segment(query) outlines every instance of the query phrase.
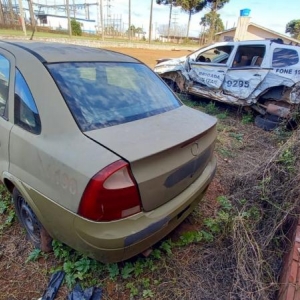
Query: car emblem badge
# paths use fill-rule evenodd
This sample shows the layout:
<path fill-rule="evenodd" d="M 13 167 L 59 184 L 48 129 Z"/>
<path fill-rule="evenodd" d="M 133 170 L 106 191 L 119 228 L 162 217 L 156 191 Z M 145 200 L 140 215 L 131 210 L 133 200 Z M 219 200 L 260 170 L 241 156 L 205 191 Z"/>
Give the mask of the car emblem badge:
<path fill-rule="evenodd" d="M 196 157 L 197 156 L 200 154 L 200 148 L 198 144 L 199 143 L 194 143 L 191 148 L 191 154 Z"/>

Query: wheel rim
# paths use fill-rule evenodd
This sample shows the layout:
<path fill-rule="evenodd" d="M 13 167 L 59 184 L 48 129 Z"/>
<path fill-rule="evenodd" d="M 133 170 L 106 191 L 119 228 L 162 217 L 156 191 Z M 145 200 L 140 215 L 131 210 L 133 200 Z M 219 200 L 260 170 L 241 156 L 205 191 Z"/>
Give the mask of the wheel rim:
<path fill-rule="evenodd" d="M 40 242 L 40 226 L 38 221 L 34 213 L 23 198 L 23 197 L 19 196 L 18 199 L 18 208 L 20 215 L 21 220 L 20 220 L 25 228 L 29 237 L 35 245 L 39 244 Z"/>

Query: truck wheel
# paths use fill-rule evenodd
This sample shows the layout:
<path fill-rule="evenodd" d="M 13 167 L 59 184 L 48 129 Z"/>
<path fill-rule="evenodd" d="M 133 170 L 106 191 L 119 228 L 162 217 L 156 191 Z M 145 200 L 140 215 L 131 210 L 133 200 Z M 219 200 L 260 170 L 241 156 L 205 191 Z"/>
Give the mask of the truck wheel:
<path fill-rule="evenodd" d="M 19 221 L 26 231 L 28 238 L 33 245 L 44 252 L 50 252 L 52 249 L 52 239 L 45 229 L 39 221 L 37 217 L 29 205 L 21 194 L 16 187 L 13 190 L 13 200 L 17 217 L 18 217 Z"/>
<path fill-rule="evenodd" d="M 281 123 L 277 121 L 273 121 L 266 118 L 261 117 L 263 116 L 257 115 L 255 119 L 255 125 L 260 128 L 266 131 L 271 131 L 277 128 L 280 124 Z"/>
<path fill-rule="evenodd" d="M 281 123 L 285 120 L 284 119 L 278 116 L 267 113 L 266 113 L 264 117 L 264 119 L 266 119 L 273 122 Z"/>

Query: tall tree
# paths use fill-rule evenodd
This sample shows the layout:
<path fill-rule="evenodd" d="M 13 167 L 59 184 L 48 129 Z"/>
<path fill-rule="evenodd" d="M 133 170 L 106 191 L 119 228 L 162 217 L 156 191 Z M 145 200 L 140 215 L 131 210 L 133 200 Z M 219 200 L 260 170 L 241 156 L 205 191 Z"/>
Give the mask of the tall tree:
<path fill-rule="evenodd" d="M 171 20 L 172 14 L 172 10 L 173 6 L 176 6 L 176 0 L 156 0 L 156 3 L 160 5 L 162 4 L 163 5 L 170 5 L 169 17 L 168 30 L 168 39 L 170 35 Z"/>
<path fill-rule="evenodd" d="M 293 38 L 298 39 L 300 40 L 300 19 L 296 20 L 293 20 L 288 23 L 287 23 L 286 27 L 286 31 L 285 32 L 290 34 Z"/>
<path fill-rule="evenodd" d="M 128 36 L 129 34 L 129 30 L 130 32 L 131 39 L 133 36 L 133 38 L 136 37 L 137 33 L 139 35 L 143 34 L 143 29 L 140 27 L 135 27 L 135 25 L 131 25 L 126 32 Z"/>
<path fill-rule="evenodd" d="M 224 7 L 224 5 L 228 3 L 231 0 L 206 0 L 206 7 L 210 9 L 210 12 L 212 12 L 211 17 L 212 17 L 211 22 L 209 36 L 209 42 L 212 42 L 214 37 L 215 32 L 216 29 L 215 24 L 218 17 L 217 11 Z"/>
<path fill-rule="evenodd" d="M 207 0 L 177 0 L 176 3 L 176 5 L 181 6 L 182 10 L 188 13 L 189 15 L 187 30 L 186 37 L 187 39 L 189 35 L 189 33 L 191 18 L 192 15 L 200 12 L 207 4 Z"/>
<path fill-rule="evenodd" d="M 213 34 L 224 30 L 224 25 L 222 19 L 220 18 L 220 14 L 218 14 L 214 11 L 209 11 L 211 12 L 207 13 L 201 18 L 200 25 L 204 26 L 204 28 L 208 28 L 208 32 L 205 33 L 208 34 L 209 37 Z"/>

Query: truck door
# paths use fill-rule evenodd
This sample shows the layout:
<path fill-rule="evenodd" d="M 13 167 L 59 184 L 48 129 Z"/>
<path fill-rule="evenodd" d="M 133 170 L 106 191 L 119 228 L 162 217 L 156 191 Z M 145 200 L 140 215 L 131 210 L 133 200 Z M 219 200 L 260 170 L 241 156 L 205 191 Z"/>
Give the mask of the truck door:
<path fill-rule="evenodd" d="M 222 85 L 224 81 L 226 73 L 228 69 L 228 64 L 234 45 L 225 45 L 221 46 L 213 47 L 209 49 L 199 53 L 195 60 L 190 60 L 190 65 L 191 69 L 189 72 L 189 76 L 194 82 L 193 86 L 201 85 L 199 87 L 203 86 L 211 89 L 219 89 Z"/>
<path fill-rule="evenodd" d="M 270 70 L 267 66 L 266 59 L 265 60 L 266 46 L 263 44 L 252 45 L 247 45 L 239 46 L 238 48 L 231 66 L 227 71 L 223 85 L 224 94 L 228 94 L 233 96 L 239 99 L 244 99 L 248 98 L 264 79 Z"/>

